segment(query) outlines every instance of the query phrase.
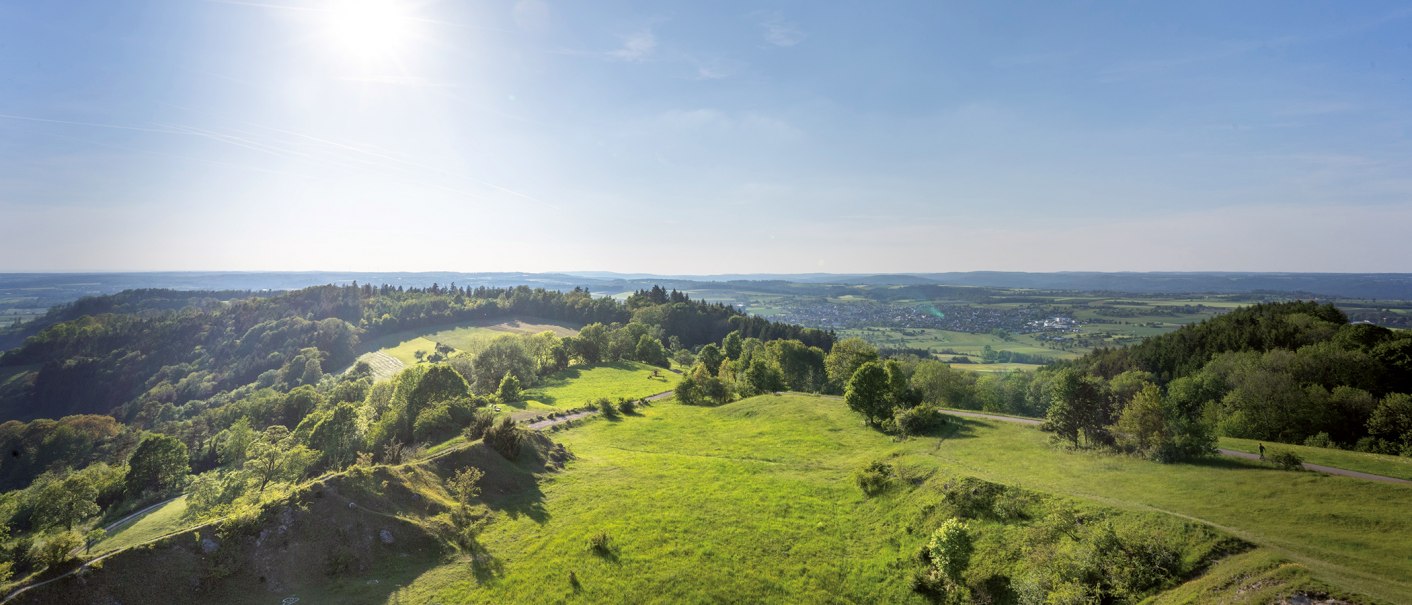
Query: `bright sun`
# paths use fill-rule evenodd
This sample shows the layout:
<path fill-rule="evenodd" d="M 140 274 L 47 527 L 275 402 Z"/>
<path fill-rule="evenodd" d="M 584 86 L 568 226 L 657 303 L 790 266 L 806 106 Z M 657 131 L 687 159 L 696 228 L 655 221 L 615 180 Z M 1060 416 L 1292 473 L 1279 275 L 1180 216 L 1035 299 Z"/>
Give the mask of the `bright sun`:
<path fill-rule="evenodd" d="M 418 35 L 416 27 L 418 23 L 415 7 L 407 0 L 332 0 L 325 5 L 323 27 L 330 50 L 363 67 L 382 67 L 405 59 Z"/>

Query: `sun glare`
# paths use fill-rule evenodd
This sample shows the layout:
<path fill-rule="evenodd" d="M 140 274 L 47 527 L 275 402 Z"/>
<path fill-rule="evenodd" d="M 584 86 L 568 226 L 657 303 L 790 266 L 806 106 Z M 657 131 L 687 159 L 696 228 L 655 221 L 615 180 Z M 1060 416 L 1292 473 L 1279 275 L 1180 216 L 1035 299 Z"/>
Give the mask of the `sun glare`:
<path fill-rule="evenodd" d="M 405 59 L 417 35 L 416 28 L 418 21 L 414 6 L 404 0 L 335 0 L 325 5 L 324 33 L 331 51 L 360 66 L 367 67 Z"/>

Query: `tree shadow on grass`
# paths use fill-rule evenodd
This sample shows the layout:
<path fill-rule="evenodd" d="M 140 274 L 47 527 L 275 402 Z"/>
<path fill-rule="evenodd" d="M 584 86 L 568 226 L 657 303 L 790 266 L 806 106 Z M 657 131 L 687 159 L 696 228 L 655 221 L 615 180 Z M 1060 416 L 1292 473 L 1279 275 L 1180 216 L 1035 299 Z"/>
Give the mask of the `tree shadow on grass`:
<path fill-rule="evenodd" d="M 972 438 L 976 436 L 976 427 L 984 426 L 983 422 L 972 419 L 947 415 L 945 425 L 933 429 L 922 434 L 936 437 L 944 441 L 947 440 Z"/>
<path fill-rule="evenodd" d="M 1224 470 L 1275 470 L 1273 466 L 1259 461 L 1237 458 L 1218 454 L 1197 459 L 1186 461 L 1186 464 L 1208 468 Z"/>

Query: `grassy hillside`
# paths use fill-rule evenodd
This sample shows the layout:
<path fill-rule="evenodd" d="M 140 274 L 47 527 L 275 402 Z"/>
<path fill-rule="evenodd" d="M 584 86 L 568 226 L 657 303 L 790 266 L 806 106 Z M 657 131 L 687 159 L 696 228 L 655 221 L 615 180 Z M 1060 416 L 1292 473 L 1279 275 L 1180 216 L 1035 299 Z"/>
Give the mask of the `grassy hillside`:
<path fill-rule="evenodd" d="M 1307 463 L 1322 465 L 1403 479 L 1412 480 L 1412 458 L 1328 448 L 1263 442 L 1269 448 L 1293 452 L 1299 456 Z M 1256 440 L 1222 437 L 1219 442 L 1220 447 L 1249 453 L 1258 453 L 1261 442 Z"/>
<path fill-rule="evenodd" d="M 563 322 L 526 318 L 522 319 L 451 323 L 441 326 L 408 330 L 385 335 L 362 343 L 363 354 L 357 358 L 372 365 L 378 380 L 389 378 L 406 365 L 412 365 L 418 362 L 417 352 L 428 354 L 435 352 L 438 342 L 460 351 L 473 350 L 478 344 L 504 334 L 533 334 L 545 331 L 550 331 L 561 337 L 577 334 L 577 328 Z"/>
<path fill-rule="evenodd" d="M 546 377 L 539 386 L 524 391 L 524 401 L 510 404 L 512 407 L 532 412 L 577 407 L 588 403 L 597 398 L 607 398 L 615 402 L 620 398 L 635 399 L 674 389 L 680 378 L 678 374 L 633 360 L 599 364 L 575 366 Z"/>
<path fill-rule="evenodd" d="M 479 442 L 432 459 L 400 465 L 360 468 L 312 481 L 282 500 L 270 504 L 256 517 L 227 519 L 116 554 L 99 562 L 94 570 L 22 593 L 14 603 L 176 603 L 199 602 L 253 604 L 289 602 L 292 596 L 309 603 L 397 603 L 394 593 L 423 573 L 452 561 L 471 577 L 489 578 L 497 562 L 489 557 L 449 558 L 453 553 L 478 551 L 459 542 L 448 513 L 455 504 L 441 479 L 464 467 L 483 469 L 480 501 L 469 512 L 474 517 L 544 518 L 537 499 L 539 477 L 552 471 L 550 442 L 537 436 L 527 443 L 518 459 L 511 463 Z M 125 530 L 115 538 L 142 541 Z M 170 518 L 162 508 L 156 516 Z"/>
<path fill-rule="evenodd" d="M 152 549 L 118 555 L 86 580 L 37 591 L 19 602 L 88 602 L 107 594 L 128 603 L 142 573 L 163 576 L 145 595 L 252 603 L 299 595 L 305 602 L 390 603 L 620 602 L 923 602 L 910 583 L 922 564 L 915 557 L 936 527 L 981 495 L 992 494 L 968 521 L 978 546 L 967 577 L 996 579 L 993 596 L 1011 599 L 1009 574 L 1053 560 L 1091 555 L 1077 548 L 1047 550 L 1063 531 L 1091 531 L 1108 523 L 1168 540 L 1182 574 L 1166 579 L 1155 603 L 1265 603 L 1294 591 L 1369 595 L 1361 601 L 1412 601 L 1412 522 L 1402 514 L 1412 502 L 1412 488 L 1287 471 L 1231 459 L 1179 466 L 1061 450 L 1034 428 L 960 419 L 940 436 L 898 441 L 865 427 L 837 398 L 769 394 L 713 409 L 660 404 L 616 420 L 599 419 L 555 436 L 577 457 L 561 473 L 543 470 L 543 441 L 513 465 L 478 444 L 423 463 L 373 469 L 313 485 L 251 527 L 216 537 L 226 555 L 203 553 L 195 536 L 178 537 Z M 481 506 L 491 519 L 470 550 L 451 548 L 438 528 L 450 501 L 439 479 L 468 464 L 486 469 Z M 878 460 L 897 470 L 893 487 L 872 498 L 855 485 L 855 472 Z M 1056 532 L 1052 513 L 1063 509 L 1090 521 Z M 590 538 L 601 533 L 609 540 L 601 551 L 589 549 Z M 376 538 L 384 527 L 397 533 L 390 546 Z"/>
<path fill-rule="evenodd" d="M 935 521 L 927 512 L 941 501 L 946 480 L 975 475 L 1092 505 L 1218 528 L 1257 545 L 1252 558 L 1223 562 L 1211 570 L 1231 576 L 1220 588 L 1231 602 L 1267 602 L 1259 595 L 1303 587 L 1317 591 L 1323 583 L 1398 603 L 1409 599 L 1409 523 L 1397 513 L 1412 502 L 1412 490 L 1334 477 L 1282 472 L 1239 462 L 1165 466 L 1139 460 L 1063 452 L 1048 446 L 1046 435 L 1024 427 L 965 421 L 950 438 L 897 442 L 866 428 L 836 399 L 789 395 L 760 397 L 713 409 L 666 405 L 645 409 L 643 418 L 594 422 L 561 436 L 578 460 L 541 485 L 544 518 L 505 518 L 490 526 L 480 539 L 502 569 L 491 579 L 471 579 L 455 565 L 430 570 L 398 594 L 407 602 L 503 602 L 567 600 L 576 593 L 586 602 L 697 602 L 723 599 L 759 602 L 904 602 L 918 599 L 908 585 L 912 557 Z M 853 484 L 853 472 L 876 459 L 890 460 L 918 483 L 870 500 Z M 586 541 L 597 532 L 607 532 L 614 546 L 610 557 L 589 552 Z M 1241 583 L 1268 572 L 1274 575 L 1255 590 Z M 1204 586 L 1188 585 L 1182 589 L 1198 595 Z"/>

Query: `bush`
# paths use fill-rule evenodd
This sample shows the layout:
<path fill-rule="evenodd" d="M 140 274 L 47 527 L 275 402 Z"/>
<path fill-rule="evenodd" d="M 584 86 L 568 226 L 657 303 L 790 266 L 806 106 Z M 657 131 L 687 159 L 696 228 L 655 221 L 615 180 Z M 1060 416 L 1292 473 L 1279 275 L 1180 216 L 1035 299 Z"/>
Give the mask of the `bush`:
<path fill-rule="evenodd" d="M 37 564 L 52 568 L 70 560 L 70 554 L 84 544 L 81 537 L 76 531 L 65 531 L 53 535 L 43 540 L 32 543 L 29 554 L 30 560 Z"/>
<path fill-rule="evenodd" d="M 1295 453 L 1285 450 L 1272 450 L 1266 457 L 1267 461 L 1280 468 L 1286 470 L 1303 470 L 1303 459 Z"/>
<path fill-rule="evenodd" d="M 502 418 L 485 433 L 484 438 L 486 444 L 510 461 L 518 458 L 522 440 L 521 430 L 509 416 Z"/>
<path fill-rule="evenodd" d="M 924 434 L 935 430 L 945 425 L 946 419 L 935 407 L 928 405 L 920 405 L 912 408 L 896 410 L 893 419 L 897 429 L 903 435 L 915 435 Z"/>
<path fill-rule="evenodd" d="M 893 479 L 894 471 L 893 466 L 881 461 L 876 461 L 855 474 L 855 481 L 862 491 L 869 496 L 873 496 L 887 489 Z"/>
<path fill-rule="evenodd" d="M 1307 438 L 1304 443 L 1304 446 L 1326 448 L 1336 448 L 1337 446 L 1331 439 L 1327 432 L 1320 432 Z"/>
<path fill-rule="evenodd" d="M 610 555 L 612 551 L 611 537 L 605 532 L 600 531 L 589 538 L 589 550 L 600 555 Z"/>
<path fill-rule="evenodd" d="M 475 410 L 467 427 L 465 428 L 464 433 L 468 440 L 474 440 L 482 438 L 494 423 L 495 419 L 493 412 L 485 408 L 480 408 Z"/>
<path fill-rule="evenodd" d="M 608 399 L 602 398 L 595 401 L 595 405 L 603 416 L 606 418 L 615 418 L 619 415 L 617 410 Z"/>
<path fill-rule="evenodd" d="M 618 406 L 618 410 L 625 415 L 630 415 L 635 413 L 636 409 L 636 402 L 633 400 L 622 400 Z"/>

